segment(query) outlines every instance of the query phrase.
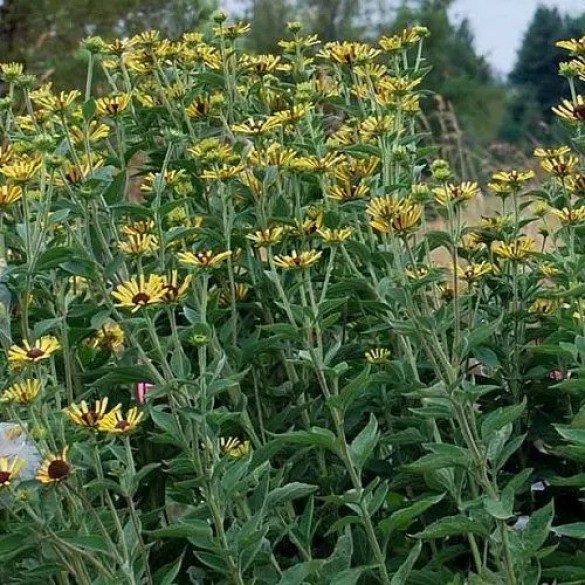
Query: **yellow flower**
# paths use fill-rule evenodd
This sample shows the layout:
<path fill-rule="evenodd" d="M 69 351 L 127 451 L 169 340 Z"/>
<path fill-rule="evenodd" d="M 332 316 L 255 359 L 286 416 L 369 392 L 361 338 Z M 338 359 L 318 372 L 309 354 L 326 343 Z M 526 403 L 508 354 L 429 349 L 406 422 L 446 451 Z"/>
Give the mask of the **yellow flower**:
<path fill-rule="evenodd" d="M 117 246 L 120 251 L 128 255 L 136 255 L 136 256 L 153 254 L 155 252 L 159 249 L 159 241 L 157 237 L 151 234 L 138 234 L 136 235 L 128 235 L 126 241 L 119 242 Z"/>
<path fill-rule="evenodd" d="M 22 63 L 11 62 L 7 63 L 0 63 L 0 78 L 10 83 L 15 81 L 23 75 L 24 67 Z"/>
<path fill-rule="evenodd" d="M 344 227 L 346 228 L 334 229 L 325 228 L 317 230 L 317 234 L 322 238 L 325 243 L 330 244 L 338 244 L 343 242 L 347 240 L 351 237 L 352 233 L 352 229 L 349 227 Z"/>
<path fill-rule="evenodd" d="M 226 26 L 222 25 L 213 27 L 213 33 L 217 36 L 223 36 L 228 39 L 233 40 L 248 33 L 251 29 L 251 25 L 249 23 L 240 21 L 231 25 Z"/>
<path fill-rule="evenodd" d="M 23 348 L 16 345 L 12 345 L 8 353 L 8 360 L 11 365 L 18 367 L 27 364 L 33 364 L 46 359 L 61 348 L 59 341 L 53 336 L 48 335 L 40 338 L 31 345 L 28 341 L 23 340 Z"/>
<path fill-rule="evenodd" d="M 247 161 L 256 166 L 266 167 L 267 166 L 286 166 L 298 156 L 298 153 L 292 149 L 285 149 L 278 143 L 272 143 L 266 148 L 260 150 L 253 147 L 248 154 Z"/>
<path fill-rule="evenodd" d="M 562 224 L 570 224 L 570 225 L 582 222 L 585 218 L 585 205 L 584 207 L 580 207 L 569 209 L 568 208 L 558 209 L 551 208 L 550 212 L 558 218 Z"/>
<path fill-rule="evenodd" d="M 370 191 L 369 187 L 365 182 L 361 181 L 353 183 L 349 180 L 341 181 L 329 187 L 327 191 L 327 197 L 342 202 L 357 200 L 367 197 Z"/>
<path fill-rule="evenodd" d="M 420 280 L 429 274 L 428 268 L 423 266 L 416 267 L 411 267 L 404 270 L 405 275 L 412 281 L 416 281 Z"/>
<path fill-rule="evenodd" d="M 126 110 L 130 104 L 130 94 L 121 94 L 114 96 L 105 96 L 96 100 L 96 111 L 99 116 L 115 116 Z"/>
<path fill-rule="evenodd" d="M 97 427 L 99 431 L 115 434 L 128 434 L 134 431 L 142 421 L 144 417 L 144 412 L 138 412 L 138 407 L 131 407 L 124 416 L 120 408 L 115 408 L 101 418 L 97 424 Z"/>
<path fill-rule="evenodd" d="M 246 236 L 248 239 L 254 242 L 256 246 L 263 247 L 270 246 L 275 244 L 281 241 L 284 232 L 284 228 L 279 226 L 266 229 L 257 231 Z"/>
<path fill-rule="evenodd" d="M 39 482 L 47 485 L 59 482 L 67 478 L 71 472 L 71 468 L 68 457 L 68 451 L 69 447 L 67 445 L 60 453 L 50 454 L 46 457 L 37 473 L 36 478 Z"/>
<path fill-rule="evenodd" d="M 243 283 L 235 283 L 235 301 L 238 302 L 244 301 L 247 297 L 249 293 L 249 286 Z M 219 304 L 222 306 L 229 306 L 231 303 L 232 294 L 230 288 L 231 287 L 224 287 L 219 290 Z"/>
<path fill-rule="evenodd" d="M 167 170 L 164 174 L 151 172 L 144 176 L 144 181 L 140 187 L 140 191 L 147 193 L 155 193 L 167 187 L 175 190 L 179 185 L 183 184 L 188 180 L 185 171 L 181 169 L 182 170 Z"/>
<path fill-rule="evenodd" d="M 0 397 L 0 401 L 7 402 L 15 402 L 19 404 L 29 404 L 35 400 L 39 393 L 41 388 L 41 382 L 37 379 L 28 379 L 14 384 L 5 390 Z"/>
<path fill-rule="evenodd" d="M 573 123 L 585 122 L 585 96 L 579 94 L 576 98 L 576 104 L 569 100 L 563 100 L 561 105 L 552 108 L 553 113 L 564 120 Z"/>
<path fill-rule="evenodd" d="M 452 184 L 447 184 L 444 186 L 433 189 L 435 200 L 439 205 L 444 206 L 451 204 L 457 205 L 456 204 L 468 201 L 477 196 L 480 192 L 479 186 L 474 182 L 464 182 L 458 185 Z"/>
<path fill-rule="evenodd" d="M 492 175 L 492 181 L 501 183 L 505 185 L 508 185 L 514 189 L 518 188 L 528 181 L 535 177 L 535 173 L 532 170 L 526 171 L 510 170 L 512 171 L 501 171 Z"/>
<path fill-rule="evenodd" d="M 14 157 L 14 149 L 12 145 L 8 145 L 0 148 L 0 165 L 2 166 L 7 164 L 11 162 Z"/>
<path fill-rule="evenodd" d="M 464 267 L 457 266 L 456 272 L 457 276 L 465 280 L 470 284 L 476 281 L 481 277 L 494 271 L 494 268 L 492 264 L 488 262 L 483 261 L 478 263 L 471 263 Z"/>
<path fill-rule="evenodd" d="M 560 48 L 568 50 L 572 55 L 584 57 L 585 55 L 585 36 L 580 37 L 582 38 L 576 39 L 573 38 L 568 40 L 563 40 L 556 42 L 556 46 Z"/>
<path fill-rule="evenodd" d="M 155 230 L 155 222 L 152 220 L 142 220 L 133 222 L 123 227 L 122 230 L 125 235 L 142 235 L 146 234 L 151 233 Z"/>
<path fill-rule="evenodd" d="M 365 357 L 367 362 L 371 364 L 385 364 L 390 361 L 391 351 L 387 349 L 383 348 L 375 348 L 365 352 Z"/>
<path fill-rule="evenodd" d="M 561 155 L 556 157 L 546 158 L 541 161 L 540 165 L 543 170 L 560 178 L 568 177 L 578 166 L 579 162 L 578 158 L 573 155 Z"/>
<path fill-rule="evenodd" d="M 218 268 L 224 260 L 231 256 L 232 252 L 231 251 L 227 251 L 216 253 L 209 250 L 194 253 L 192 252 L 179 253 L 177 256 L 180 261 L 187 265 L 198 268 Z"/>
<path fill-rule="evenodd" d="M 214 180 L 225 181 L 233 178 L 240 174 L 245 168 L 245 165 L 241 164 L 242 165 L 224 165 L 220 167 L 213 169 L 206 170 L 201 173 L 201 179 L 206 180 Z"/>
<path fill-rule="evenodd" d="M 513 261 L 523 261 L 534 255 L 536 253 L 535 242 L 530 238 L 521 238 L 509 243 L 494 243 L 492 246 L 492 251 L 498 256 Z"/>
<path fill-rule="evenodd" d="M 460 246 L 465 250 L 473 252 L 480 250 L 486 247 L 486 244 L 482 242 L 481 237 L 478 233 L 471 232 L 464 235 L 461 240 Z"/>
<path fill-rule="evenodd" d="M 93 406 L 90 408 L 85 400 L 78 404 L 73 404 L 64 410 L 64 414 L 74 423 L 79 426 L 91 428 L 95 428 L 104 417 L 106 414 L 108 403 L 108 397 L 95 401 Z M 113 408 L 111 412 L 121 409 L 121 405 L 119 404 Z"/>
<path fill-rule="evenodd" d="M 334 42 L 326 43 L 321 51 L 317 53 L 317 57 L 328 60 L 335 64 L 352 66 L 361 65 L 372 62 L 375 58 L 381 54 L 380 50 L 376 49 L 365 43 L 359 42 L 351 42 L 347 41 L 341 42 Z"/>
<path fill-rule="evenodd" d="M 228 438 L 221 437 L 220 439 L 219 446 L 221 454 L 226 455 L 235 459 L 238 459 L 245 456 L 250 452 L 251 448 L 250 442 L 248 440 L 242 441 L 233 437 L 226 437 Z"/>
<path fill-rule="evenodd" d="M 53 95 L 51 94 L 37 97 L 35 101 L 40 105 L 50 111 L 62 113 L 70 109 L 73 105 L 75 101 L 82 93 L 78 90 L 73 90 L 69 92 L 61 92 L 57 95 Z"/>
<path fill-rule="evenodd" d="M 0 168 L 0 172 L 8 179 L 10 179 L 16 182 L 25 182 L 29 181 L 39 173 L 40 169 L 40 161 L 37 159 L 21 159 L 13 162 Z"/>
<path fill-rule="evenodd" d="M 560 146 L 555 148 L 551 148 L 537 147 L 533 153 L 535 157 L 540 158 L 555 158 L 564 156 L 571 153 L 571 149 L 567 146 Z"/>
<path fill-rule="evenodd" d="M 189 106 L 185 107 L 185 112 L 189 118 L 197 119 L 206 117 L 218 110 L 219 106 L 221 106 L 223 99 L 223 95 L 219 93 L 216 93 L 211 95 L 200 95 L 196 96 Z"/>
<path fill-rule="evenodd" d="M 164 299 L 168 302 L 174 302 L 182 298 L 188 291 L 192 281 L 192 275 L 187 275 L 181 284 L 179 286 L 178 277 L 178 270 L 174 270 L 170 272 L 170 277 L 165 279 L 163 286 L 164 292 Z"/>
<path fill-rule="evenodd" d="M 292 161 L 291 165 L 294 169 L 311 173 L 332 173 L 335 171 L 335 167 L 344 161 L 343 155 L 332 153 L 326 153 L 323 157 L 313 156 L 301 157 Z"/>
<path fill-rule="evenodd" d="M 94 143 L 106 138 L 110 135 L 110 127 L 105 124 L 95 120 L 91 120 L 88 125 L 87 128 L 78 126 L 74 126 L 69 129 L 74 143 L 78 145 L 83 144 L 86 140 L 92 143 Z"/>
<path fill-rule="evenodd" d="M 528 309 L 530 313 L 549 314 L 558 306 L 558 301 L 554 300 L 556 299 L 537 298 L 531 305 Z"/>
<path fill-rule="evenodd" d="M 158 275 L 150 274 L 147 280 L 143 274 L 136 278 L 136 277 L 119 285 L 112 293 L 113 298 L 118 301 L 117 306 L 124 308 L 131 308 L 132 312 L 136 312 L 141 308 L 146 306 L 160 303 L 165 300 L 164 279 Z"/>
<path fill-rule="evenodd" d="M 9 487 L 11 484 L 17 477 L 26 465 L 26 461 L 20 457 L 13 457 L 11 461 L 8 457 L 0 457 L 0 488 Z"/>
<path fill-rule="evenodd" d="M 541 274 L 547 278 L 551 278 L 559 274 L 560 270 L 555 265 L 550 262 L 539 262 L 538 269 Z"/>
<path fill-rule="evenodd" d="M 100 328 L 90 342 L 90 347 L 97 348 L 116 353 L 123 349 L 125 338 L 125 333 L 119 324 L 112 321 L 106 321 Z"/>
<path fill-rule="evenodd" d="M 266 120 L 255 120 L 250 118 L 244 122 L 231 125 L 231 130 L 236 133 L 244 134 L 248 135 L 257 136 L 264 134 L 271 130 L 275 125 L 270 123 Z"/>
<path fill-rule="evenodd" d="M 282 255 L 274 257 L 274 261 L 277 266 L 283 269 L 303 269 L 308 268 L 318 262 L 322 255 L 322 252 L 318 252 L 314 250 L 298 253 L 293 250 L 291 255 Z"/>
<path fill-rule="evenodd" d="M 7 207 L 11 205 L 22 198 L 23 192 L 22 187 L 15 185 L 0 185 L 0 209 Z"/>
<path fill-rule="evenodd" d="M 398 199 L 393 197 L 379 197 L 371 200 L 368 204 L 366 212 L 372 218 L 370 222 L 372 228 L 383 233 L 394 233 L 403 236 L 416 229 L 421 219 L 423 208 L 420 204 L 414 203 L 411 198 Z"/>

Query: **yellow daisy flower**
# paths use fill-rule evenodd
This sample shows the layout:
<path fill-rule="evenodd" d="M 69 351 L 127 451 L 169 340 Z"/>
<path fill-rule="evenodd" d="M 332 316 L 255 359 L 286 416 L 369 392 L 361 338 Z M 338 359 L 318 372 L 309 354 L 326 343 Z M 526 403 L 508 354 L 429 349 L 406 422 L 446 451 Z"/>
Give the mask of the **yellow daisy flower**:
<path fill-rule="evenodd" d="M 387 349 L 383 348 L 375 348 L 365 352 L 365 358 L 368 363 L 373 364 L 377 364 L 379 365 L 388 363 L 390 361 L 391 351 Z"/>
<path fill-rule="evenodd" d="M 28 364 L 33 364 L 49 358 L 54 353 L 60 349 L 61 345 L 56 337 L 48 335 L 40 338 L 31 345 L 28 341 L 23 340 L 23 348 L 15 344 L 10 347 L 8 354 L 8 360 L 11 365 L 19 367 Z"/>
<path fill-rule="evenodd" d="M 0 488 L 9 487 L 26 465 L 26 461 L 22 458 L 18 457 L 13 457 L 11 461 L 8 457 L 0 457 Z"/>
<path fill-rule="evenodd" d="M 119 242 L 117 246 L 119 250 L 125 254 L 137 256 L 144 255 L 149 255 L 155 253 L 159 248 L 159 241 L 157 237 L 152 234 L 138 234 L 136 235 L 128 235 L 126 241 Z"/>
<path fill-rule="evenodd" d="M 18 182 L 24 183 L 34 178 L 40 171 L 40 161 L 37 159 L 23 159 L 11 162 L 11 164 L 0 167 L 0 172 L 8 179 Z"/>
<path fill-rule="evenodd" d="M 130 104 L 131 99 L 129 94 L 121 94 L 114 96 L 105 96 L 96 100 L 96 111 L 99 116 L 116 116 L 126 110 Z"/>
<path fill-rule="evenodd" d="M 23 192 L 22 187 L 15 185 L 0 185 L 0 209 L 7 207 L 18 201 L 22 198 Z"/>
<path fill-rule="evenodd" d="M 165 302 L 174 302 L 182 298 L 188 291 L 192 281 L 192 275 L 187 275 L 180 285 L 178 281 L 178 270 L 172 270 L 169 278 L 166 278 L 163 285 Z"/>
<path fill-rule="evenodd" d="M 481 277 L 494 271 L 494 266 L 488 262 L 483 261 L 478 263 L 471 263 L 464 267 L 457 266 L 456 272 L 457 276 L 465 280 L 470 284 L 476 281 Z"/>
<path fill-rule="evenodd" d="M 303 269 L 308 268 L 318 262 L 323 253 L 312 250 L 298 254 L 294 249 L 290 255 L 274 256 L 274 261 L 277 266 L 283 269 Z"/>
<path fill-rule="evenodd" d="M 118 323 L 111 321 L 106 321 L 90 341 L 89 346 L 95 349 L 100 349 L 116 353 L 123 349 L 125 340 L 125 334 L 122 328 Z"/>
<path fill-rule="evenodd" d="M 507 244 L 503 242 L 498 243 L 494 242 L 492 246 L 492 251 L 499 257 L 512 261 L 525 261 L 536 253 L 535 242 L 530 238 L 520 238 Z"/>
<path fill-rule="evenodd" d="M 218 268 L 222 263 L 226 259 L 233 253 L 231 251 L 227 251 L 216 253 L 209 250 L 194 253 L 192 252 L 179 253 L 177 256 L 180 261 L 187 265 L 198 268 Z"/>
<path fill-rule="evenodd" d="M 563 100 L 560 105 L 552 108 L 553 113 L 562 119 L 572 123 L 585 122 L 585 96 L 581 95 L 577 95 L 575 104 L 569 100 Z"/>
<path fill-rule="evenodd" d="M 478 184 L 474 182 L 464 182 L 458 185 L 452 184 L 448 184 L 444 186 L 433 189 L 435 200 L 439 205 L 444 206 L 451 204 L 456 204 L 468 201 L 477 196 L 480 192 Z"/>
<path fill-rule="evenodd" d="M 243 283 L 235 283 L 235 298 L 236 302 L 240 302 L 245 301 L 249 293 L 250 287 Z M 219 291 L 219 297 L 218 301 L 220 306 L 229 306 L 231 303 L 231 291 L 229 286 L 227 287 L 222 287 Z"/>
<path fill-rule="evenodd" d="M 98 431 L 114 434 L 128 434 L 134 431 L 142 421 L 144 417 L 144 412 L 138 412 L 138 407 L 131 407 L 124 416 L 120 408 L 115 408 L 111 411 L 103 416 L 97 424 Z"/>
<path fill-rule="evenodd" d="M 284 231 L 284 227 L 272 227 L 272 228 L 257 231 L 246 236 L 248 239 L 255 243 L 255 245 L 261 247 L 270 246 L 275 244 L 281 241 Z"/>
<path fill-rule="evenodd" d="M 113 298 L 118 301 L 117 306 L 124 308 L 130 308 L 134 313 L 144 306 L 156 304 L 163 302 L 165 297 L 164 280 L 162 276 L 151 274 L 147 280 L 143 274 L 119 285 L 112 293 Z"/>
<path fill-rule="evenodd" d="M 0 401 L 5 402 L 15 402 L 18 404 L 29 404 L 35 400 L 41 389 L 41 381 L 37 379 L 28 379 L 23 381 L 15 383 L 5 390 L 0 396 Z"/>
<path fill-rule="evenodd" d="M 334 229 L 325 228 L 317 230 L 317 234 L 321 237 L 324 242 L 328 244 L 339 244 L 347 240 L 351 237 L 352 233 L 352 229 L 349 227 L 344 227 L 346 228 Z"/>
<path fill-rule="evenodd" d="M 251 449 L 251 445 L 248 440 L 242 441 L 233 437 L 226 437 L 228 438 L 221 437 L 219 444 L 221 454 L 237 459 L 243 457 L 249 453 Z"/>
<path fill-rule="evenodd" d="M 56 483 L 64 480 L 71 474 L 71 466 L 68 457 L 68 451 L 69 447 L 67 445 L 60 453 L 50 454 L 44 459 L 42 464 L 37 473 L 36 478 L 39 482 L 46 485 Z"/>
<path fill-rule="evenodd" d="M 509 171 L 501 171 L 492 175 L 492 181 L 511 186 L 513 188 L 518 188 L 528 181 L 535 177 L 535 173 L 530 170 L 526 171 L 513 170 Z"/>
<path fill-rule="evenodd" d="M 78 404 L 73 404 L 64 410 L 64 414 L 75 424 L 82 427 L 95 428 L 104 417 L 106 414 L 108 403 L 108 399 L 106 396 L 105 398 L 96 400 L 91 408 L 86 401 L 82 401 Z M 121 409 L 121 404 L 119 404 L 114 407 L 110 413 Z"/>
<path fill-rule="evenodd" d="M 578 166 L 579 162 L 578 158 L 573 155 L 563 155 L 559 156 L 547 158 L 541 161 L 540 165 L 543 170 L 560 178 L 566 177 L 574 172 Z"/>
<path fill-rule="evenodd" d="M 550 208 L 550 212 L 558 218 L 562 224 L 572 225 L 573 224 L 579 223 L 585 220 L 585 206 L 569 209 L 568 208 L 558 209 Z"/>

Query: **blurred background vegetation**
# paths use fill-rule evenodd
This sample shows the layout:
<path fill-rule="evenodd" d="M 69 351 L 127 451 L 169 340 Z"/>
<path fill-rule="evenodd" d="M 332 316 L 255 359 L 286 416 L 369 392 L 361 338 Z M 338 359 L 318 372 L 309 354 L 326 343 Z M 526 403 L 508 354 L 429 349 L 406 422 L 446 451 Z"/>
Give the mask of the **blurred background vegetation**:
<path fill-rule="evenodd" d="M 277 40 L 286 35 L 286 22 L 301 20 L 309 32 L 317 32 L 324 41 L 340 39 L 375 41 L 377 37 L 413 24 L 425 25 L 433 32 L 426 45 L 426 52 L 432 67 L 424 85 L 436 95 L 427 101 L 423 123 L 442 147 L 443 155 L 458 163 L 461 173 L 473 178 L 483 176 L 494 163 L 522 164 L 537 143 L 552 143 L 560 139 L 560 129 L 553 124 L 550 107 L 568 95 L 566 86 L 558 76 L 558 67 L 563 54 L 553 46 L 556 40 L 585 35 L 585 8 L 582 15 L 570 17 L 553 8 L 537 6 L 517 57 L 516 64 L 507 79 L 500 78 L 493 71 L 484 56 L 477 53 L 468 20 L 453 22 L 448 12 L 456 0 L 273 0 L 232 0 L 222 3 L 234 17 L 249 20 L 253 25 L 247 49 L 259 52 L 277 51 Z M 188 30 L 209 28 L 213 11 L 218 8 L 218 0 L 117 0 L 111 3 L 82 0 L 0 0 L 0 61 L 20 61 L 43 80 L 51 80 L 56 88 L 82 85 L 85 71 L 84 56 L 78 49 L 79 40 L 89 35 L 102 35 L 105 39 L 131 35 L 138 31 L 155 28 L 172 38 Z"/>

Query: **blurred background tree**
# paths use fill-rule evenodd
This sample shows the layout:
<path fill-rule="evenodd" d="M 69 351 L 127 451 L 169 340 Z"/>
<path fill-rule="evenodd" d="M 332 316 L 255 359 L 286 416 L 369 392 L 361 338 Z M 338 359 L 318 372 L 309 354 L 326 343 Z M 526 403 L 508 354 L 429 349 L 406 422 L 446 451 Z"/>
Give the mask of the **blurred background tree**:
<path fill-rule="evenodd" d="M 89 35 L 101 35 L 106 39 L 118 36 L 126 36 L 148 29 L 155 28 L 172 37 L 177 37 L 184 31 L 198 28 L 208 21 L 217 6 L 216 0 L 117 0 L 109 2 L 101 2 L 94 0 L 3 0 L 0 4 L 0 60 L 25 62 L 29 71 L 51 79 L 57 86 L 78 85 L 83 82 L 84 66 L 78 59 L 74 59 L 80 40 Z"/>

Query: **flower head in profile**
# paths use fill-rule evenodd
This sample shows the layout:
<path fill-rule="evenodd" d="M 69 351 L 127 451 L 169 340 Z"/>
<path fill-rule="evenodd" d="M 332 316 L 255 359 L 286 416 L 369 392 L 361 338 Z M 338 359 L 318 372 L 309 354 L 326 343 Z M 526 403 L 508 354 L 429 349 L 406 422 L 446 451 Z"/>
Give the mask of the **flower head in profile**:
<path fill-rule="evenodd" d="M 25 460 L 19 457 L 13 457 L 11 458 L 2 456 L 4 457 L 0 457 L 0 488 L 5 488 L 10 486 L 18 476 L 25 466 L 26 464 Z"/>
<path fill-rule="evenodd" d="M 0 401 L 5 402 L 14 402 L 18 404 L 30 404 L 36 399 L 41 389 L 41 381 L 37 379 L 27 379 L 16 383 L 15 383 L 2 392 L 0 396 Z"/>
<path fill-rule="evenodd" d="M 25 183 L 32 180 L 34 178 L 39 174 L 41 168 L 39 159 L 33 158 L 32 159 L 24 158 L 23 159 L 11 161 L 13 162 L 0 168 L 0 171 L 6 178 L 18 183 Z"/>
<path fill-rule="evenodd" d="M 408 197 L 401 199 L 393 197 L 380 197 L 371 200 L 368 204 L 366 212 L 371 218 L 370 225 L 374 230 L 384 233 L 396 233 L 397 235 L 404 236 L 417 229 L 422 216 L 423 207 Z"/>
<path fill-rule="evenodd" d="M 492 175 L 492 183 L 499 183 L 505 186 L 507 186 L 514 190 L 521 188 L 525 183 L 531 180 L 535 177 L 534 171 L 530 170 L 526 171 L 514 170 L 502 171 L 497 172 Z"/>
<path fill-rule="evenodd" d="M 52 112 L 59 113 L 63 113 L 71 109 L 74 105 L 77 98 L 81 96 L 81 92 L 78 90 L 73 90 L 69 92 L 63 91 L 58 94 L 51 94 L 44 96 L 40 96 L 35 100 L 37 104 Z"/>
<path fill-rule="evenodd" d="M 563 100 L 560 105 L 552 108 L 553 113 L 563 120 L 564 120 L 570 123 L 580 123 L 585 122 L 585 96 L 579 94 L 576 98 L 575 102 L 568 100 Z"/>
<path fill-rule="evenodd" d="M 492 244 L 492 250 L 496 256 L 515 262 L 523 262 L 533 257 L 536 252 L 535 242 L 530 238 L 520 238 L 508 243 L 501 242 Z"/>
<path fill-rule="evenodd" d="M 495 267 L 491 263 L 484 261 L 481 262 L 471 263 L 463 267 L 457 265 L 456 273 L 458 277 L 464 280 L 469 284 L 473 284 L 482 277 L 493 272 Z"/>
<path fill-rule="evenodd" d="M 352 236 L 352 230 L 349 226 L 344 228 L 333 229 L 327 228 L 322 228 L 317 230 L 317 234 L 318 234 L 325 244 L 334 245 L 340 244 L 346 241 Z"/>
<path fill-rule="evenodd" d="M 281 226 L 277 226 L 263 230 L 259 230 L 246 236 L 250 240 L 257 246 L 261 247 L 265 247 L 273 245 L 281 241 L 285 229 Z"/>
<path fill-rule="evenodd" d="M 188 266 L 199 268 L 219 268 L 226 259 L 231 256 L 232 252 L 231 251 L 227 251 L 215 253 L 210 250 L 193 253 L 194 252 L 189 252 L 179 253 L 177 256 L 180 262 Z"/>
<path fill-rule="evenodd" d="M 139 412 L 137 407 L 131 407 L 124 416 L 121 408 L 115 408 L 111 411 L 103 416 L 97 424 L 98 430 L 104 432 L 112 434 L 128 434 L 134 431 L 142 421 L 144 417 L 144 412 Z"/>
<path fill-rule="evenodd" d="M 380 365 L 388 363 L 390 360 L 391 355 L 391 351 L 385 348 L 375 348 L 365 352 L 365 358 L 368 363 L 373 364 Z"/>
<path fill-rule="evenodd" d="M 34 364 L 49 358 L 62 347 L 56 337 L 49 335 L 42 337 L 31 344 L 24 339 L 22 347 L 15 344 L 10 347 L 8 354 L 8 361 L 12 366 L 19 367 L 29 364 Z"/>
<path fill-rule="evenodd" d="M 47 485 L 58 483 L 66 479 L 71 474 L 71 466 L 68 457 L 68 445 L 60 452 L 50 454 L 46 457 L 44 459 L 40 468 L 37 473 L 36 478 L 40 483 Z"/>
<path fill-rule="evenodd" d="M 541 168 L 546 172 L 562 179 L 572 174 L 578 166 L 579 162 L 578 158 L 571 154 L 563 155 L 552 157 L 548 157 L 543 159 L 540 164 Z"/>
<path fill-rule="evenodd" d="M 99 116 L 112 116 L 114 117 L 120 114 L 126 110 L 130 104 L 130 94 L 121 94 L 119 95 L 102 97 L 96 100 L 96 111 Z"/>
<path fill-rule="evenodd" d="M 580 207 L 558 209 L 550 208 L 550 212 L 559 219 L 560 223 L 564 225 L 572 225 L 583 222 L 585 219 L 585 206 Z"/>
<path fill-rule="evenodd" d="M 226 455 L 232 458 L 237 459 L 242 458 L 250 452 L 251 448 L 250 442 L 248 440 L 242 441 L 234 437 L 221 437 L 219 444 L 220 452 L 222 455 Z"/>
<path fill-rule="evenodd" d="M 279 255 L 274 257 L 274 262 L 276 266 L 285 270 L 292 269 L 305 269 L 310 267 L 317 263 L 322 256 L 322 252 L 318 252 L 314 250 L 311 250 L 298 254 L 294 249 L 290 255 Z"/>
<path fill-rule="evenodd" d="M 340 42 L 336 41 L 334 42 L 326 43 L 321 51 L 316 56 L 338 65 L 342 65 L 355 66 L 373 62 L 381 53 L 380 49 L 376 49 L 365 43 L 361 42 L 352 42 L 348 41 Z"/>
<path fill-rule="evenodd" d="M 568 51 L 574 56 L 585 57 L 585 35 L 578 39 L 572 38 L 572 39 L 557 41 L 556 44 L 557 47 L 564 49 Z"/>
<path fill-rule="evenodd" d="M 117 302 L 118 307 L 131 309 L 133 313 L 146 306 L 162 303 L 165 299 L 164 278 L 158 275 L 150 274 L 147 280 L 143 274 L 119 285 L 111 294 Z"/>
<path fill-rule="evenodd" d="M 94 337 L 90 341 L 89 346 L 95 349 L 100 349 L 116 353 L 117 353 L 124 348 L 125 335 L 124 331 L 120 325 L 113 321 L 106 321 L 97 331 Z"/>
<path fill-rule="evenodd" d="M 156 252 L 159 247 L 159 240 L 154 234 L 133 234 L 131 235 L 127 235 L 126 240 L 118 243 L 118 249 L 125 254 L 131 256 L 137 256 L 150 255 Z"/>
<path fill-rule="evenodd" d="M 85 400 L 77 404 L 73 404 L 64 410 L 65 415 L 75 424 L 82 427 L 96 428 L 102 419 L 106 416 L 108 404 L 108 398 L 97 399 L 91 407 Z M 121 409 L 121 405 L 117 404 L 108 414 Z"/>
<path fill-rule="evenodd" d="M 433 191 L 436 203 L 444 207 L 450 204 L 457 205 L 455 204 L 466 202 L 477 196 L 480 192 L 478 184 L 474 182 L 465 182 L 458 184 L 454 184 L 450 183 L 434 189 Z"/>
<path fill-rule="evenodd" d="M 17 185 L 0 185 L 0 210 L 8 207 L 20 200 L 22 197 L 23 192 L 21 187 Z"/>
<path fill-rule="evenodd" d="M 179 279 L 178 270 L 172 270 L 169 276 L 165 280 L 163 285 L 164 293 L 164 298 L 166 302 L 175 302 L 182 298 L 188 291 L 193 278 L 189 273 L 180 284 Z"/>

